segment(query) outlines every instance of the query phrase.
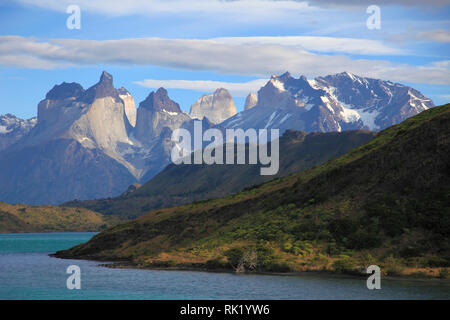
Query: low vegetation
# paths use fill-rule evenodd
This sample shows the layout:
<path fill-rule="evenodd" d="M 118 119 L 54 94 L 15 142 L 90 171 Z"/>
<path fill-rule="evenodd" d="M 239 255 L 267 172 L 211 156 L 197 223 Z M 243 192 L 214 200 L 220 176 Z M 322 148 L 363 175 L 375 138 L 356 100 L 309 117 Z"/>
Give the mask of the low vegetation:
<path fill-rule="evenodd" d="M 121 221 L 116 217 L 107 217 L 101 214 L 82 208 L 75 208 L 55 206 L 34 206 L 18 204 L 12 205 L 0 202 L 0 233 L 44 232 L 78 232 L 101 231 Z"/>

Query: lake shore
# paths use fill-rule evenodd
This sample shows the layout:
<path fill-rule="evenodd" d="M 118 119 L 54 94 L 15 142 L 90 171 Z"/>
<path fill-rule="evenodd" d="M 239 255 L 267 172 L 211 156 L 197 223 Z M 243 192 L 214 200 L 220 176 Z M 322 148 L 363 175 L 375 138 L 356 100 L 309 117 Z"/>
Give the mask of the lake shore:
<path fill-rule="evenodd" d="M 128 261 L 115 262 L 98 264 L 99 266 L 112 269 L 135 269 L 148 270 L 171 271 L 184 271 L 197 272 L 218 273 L 253 275 L 265 275 L 288 276 L 296 276 L 311 275 L 344 278 L 360 279 L 368 277 L 368 274 L 353 272 L 355 273 L 342 273 L 331 270 L 310 270 L 291 272 L 265 272 L 261 271 L 243 272 L 236 272 L 232 269 L 221 268 L 213 269 L 204 267 L 184 266 L 159 267 L 155 266 L 146 266 L 132 263 Z M 390 280 L 428 282 L 448 284 L 450 287 L 450 279 L 443 279 L 435 277 L 421 277 L 414 275 L 397 275 L 393 276 L 382 275 L 382 279 Z"/>

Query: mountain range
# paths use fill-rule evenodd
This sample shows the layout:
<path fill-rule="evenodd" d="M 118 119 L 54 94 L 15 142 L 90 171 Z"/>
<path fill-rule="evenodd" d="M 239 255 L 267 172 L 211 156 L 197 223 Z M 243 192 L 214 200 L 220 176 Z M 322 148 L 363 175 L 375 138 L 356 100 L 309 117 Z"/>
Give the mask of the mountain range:
<path fill-rule="evenodd" d="M 21 119 L 11 114 L 7 114 L 3 115 L 0 115 L 0 151 L 5 149 L 19 140 L 24 136 L 36 125 L 37 121 L 36 117 L 26 120 Z"/>
<path fill-rule="evenodd" d="M 220 88 L 211 94 L 203 96 L 191 106 L 190 114 L 182 111 L 178 103 L 172 100 L 164 87 L 150 93 L 136 108 L 132 95 L 124 88 L 115 89 L 111 74 L 103 72 L 98 83 L 87 89 L 76 83 L 64 83 L 54 86 L 38 105 L 37 119 L 23 120 L 7 114 L 0 119 L 0 200 L 11 203 L 45 204 L 56 204 L 75 199 L 85 200 L 111 197 L 121 195 L 130 185 L 145 183 L 165 168 L 170 162 L 170 153 L 174 145 L 170 138 L 173 130 L 181 127 L 192 130 L 194 119 L 202 119 L 204 128 L 276 128 L 283 132 L 289 129 L 300 130 L 307 132 L 337 132 L 362 129 L 379 130 L 399 122 L 434 106 L 432 101 L 412 88 L 387 81 L 365 78 L 346 73 L 309 80 L 304 77 L 295 79 L 288 73 L 273 77 L 255 94 L 249 94 L 244 111 L 237 113 L 232 97 L 226 89 Z"/>
<path fill-rule="evenodd" d="M 260 175 L 260 165 L 240 164 L 221 165 L 217 164 L 210 165 L 204 164 L 170 164 L 154 177 L 142 186 L 134 186 L 118 197 L 94 200 L 78 201 L 73 201 L 62 204 L 65 206 L 85 208 L 108 215 L 113 215 L 128 218 L 135 218 L 153 209 L 169 207 L 208 199 L 221 197 L 264 182 L 308 169 L 326 162 L 370 141 L 377 133 L 370 131 L 354 131 L 319 133 L 308 133 L 300 131 L 287 130 L 279 140 L 280 156 L 280 167 L 276 176 L 266 176 Z M 248 144 L 246 150 L 248 154 Z"/>
<path fill-rule="evenodd" d="M 327 132 L 360 129 L 381 130 L 435 106 L 432 101 L 413 88 L 389 81 L 360 77 L 347 72 L 309 80 L 303 76 L 296 79 L 287 72 L 280 76 L 273 75 L 266 85 L 259 90 L 257 95 L 251 94 L 247 97 L 244 111 L 224 121 L 221 126 L 228 128 L 278 128 L 282 132 L 288 129 L 302 130 L 308 132 Z"/>
<path fill-rule="evenodd" d="M 375 138 L 343 155 L 314 168 L 255 186 L 225 197 L 164 209 L 153 210 L 135 220 L 117 225 L 98 234 L 86 243 L 56 253 L 56 257 L 67 258 L 118 261 L 123 265 L 141 268 L 169 267 L 176 268 L 229 269 L 239 271 L 291 271 L 314 270 L 346 272 L 365 272 L 367 266 L 377 264 L 386 275 L 414 275 L 437 268 L 450 267 L 450 124 L 450 104 L 425 111 L 378 133 Z"/>

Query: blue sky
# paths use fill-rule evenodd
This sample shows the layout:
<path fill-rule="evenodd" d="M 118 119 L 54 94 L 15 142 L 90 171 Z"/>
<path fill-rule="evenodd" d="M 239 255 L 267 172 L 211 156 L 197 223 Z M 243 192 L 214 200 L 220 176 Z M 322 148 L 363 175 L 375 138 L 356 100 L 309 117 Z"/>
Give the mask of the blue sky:
<path fill-rule="evenodd" d="M 121 0 L 72 0 L 4 0 L 0 5 L 0 92 L 2 99 L 0 114 L 11 113 L 24 118 L 35 116 L 38 103 L 54 85 L 63 82 L 78 82 L 86 88 L 97 82 L 101 72 L 105 69 L 113 75 L 116 87 L 124 86 L 131 92 L 138 104 L 156 87 L 162 85 L 168 87 L 169 95 L 187 111 L 192 103 L 203 94 L 212 92 L 218 86 L 228 86 L 235 100 L 238 110 L 242 109 L 246 94 L 257 89 L 272 73 L 281 73 L 288 70 L 295 76 L 304 74 L 309 78 L 345 71 L 349 71 L 359 75 L 385 79 L 410 85 L 440 104 L 450 101 L 450 8 L 449 1 L 431 0 L 424 3 L 414 0 L 366 1 L 346 0 L 337 2 L 325 1 L 221 0 Z M 77 4 L 81 11 L 81 30 L 66 28 L 66 9 L 69 4 Z M 369 30 L 365 24 L 369 15 L 365 11 L 370 4 L 378 4 L 381 12 L 381 29 Z"/>

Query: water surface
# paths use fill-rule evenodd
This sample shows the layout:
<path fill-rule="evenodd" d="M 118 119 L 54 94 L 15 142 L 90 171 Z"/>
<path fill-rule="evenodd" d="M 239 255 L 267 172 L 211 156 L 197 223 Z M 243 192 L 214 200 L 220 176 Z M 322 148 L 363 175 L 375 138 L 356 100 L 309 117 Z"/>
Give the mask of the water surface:
<path fill-rule="evenodd" d="M 95 233 L 48 233 L 46 234 L 0 234 L 0 299 L 450 299 L 450 284 L 437 281 L 382 280 L 382 290 L 367 290 L 365 279 L 318 275 L 286 276 L 264 275 L 239 275 L 223 273 L 121 269 L 112 269 L 98 266 L 98 262 L 78 260 L 66 260 L 49 257 L 48 254 L 89 240 Z M 81 269 L 81 290 L 70 290 L 66 288 L 67 275 L 66 270 L 69 265 L 78 265 Z"/>

